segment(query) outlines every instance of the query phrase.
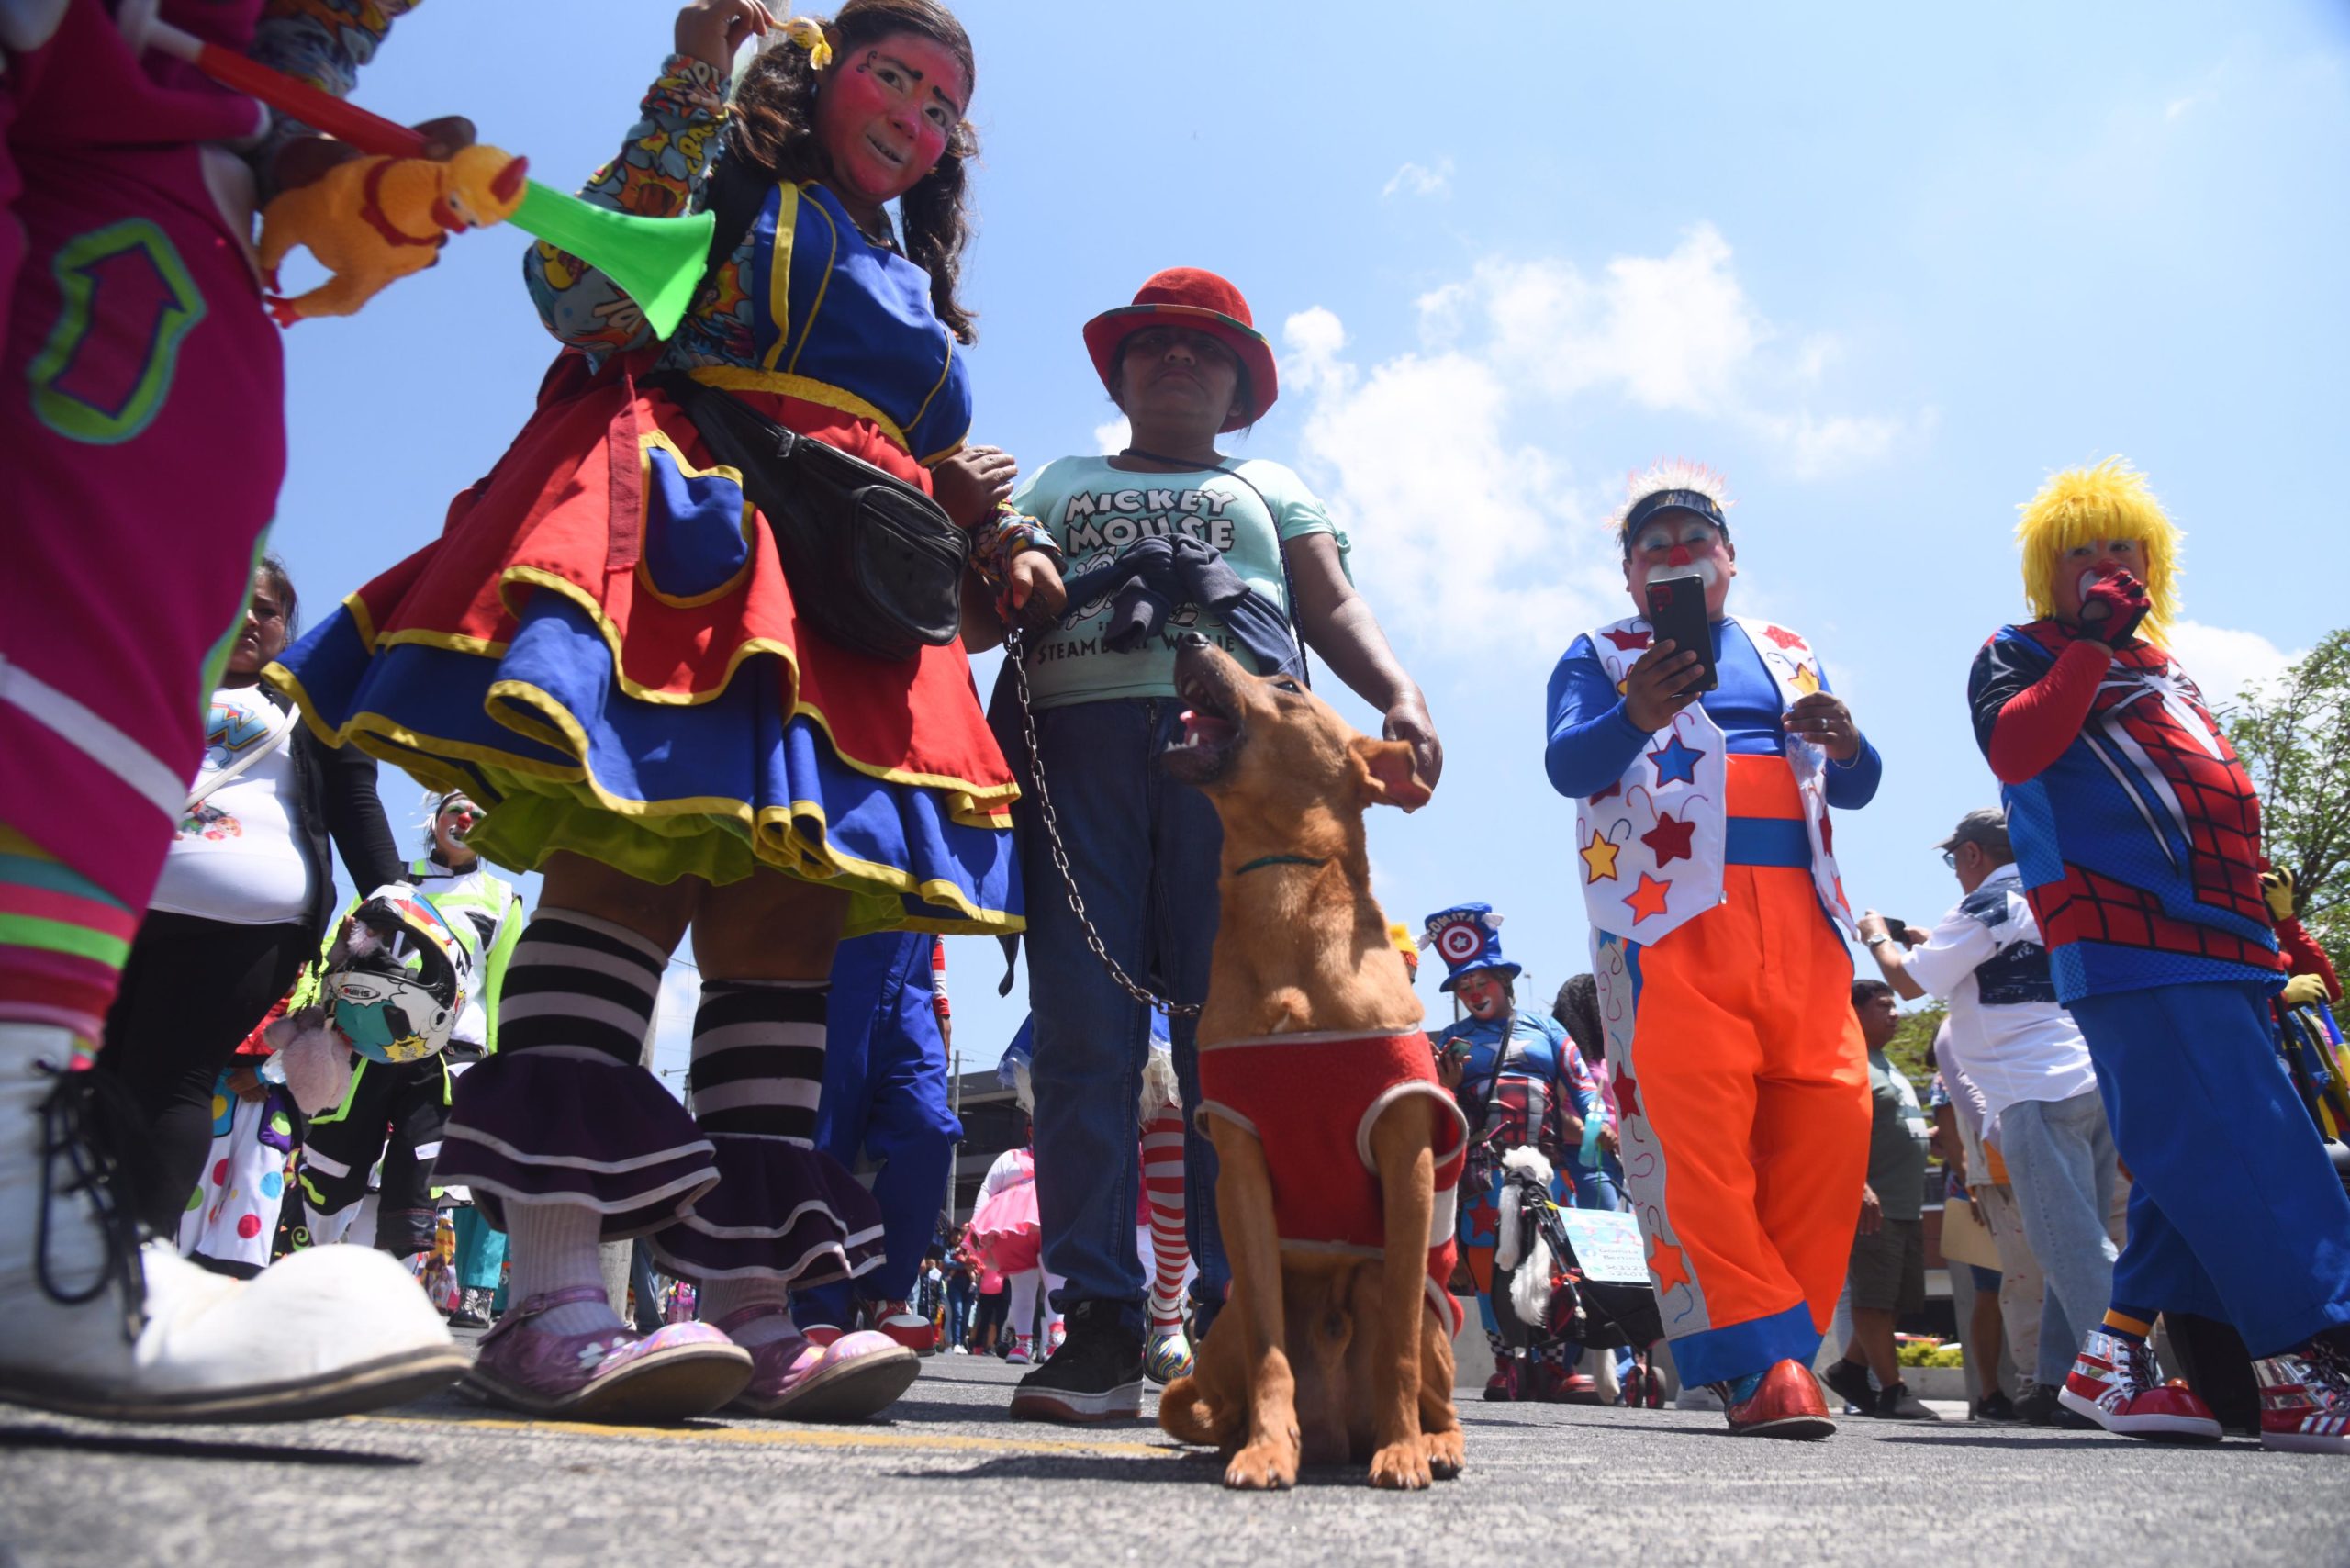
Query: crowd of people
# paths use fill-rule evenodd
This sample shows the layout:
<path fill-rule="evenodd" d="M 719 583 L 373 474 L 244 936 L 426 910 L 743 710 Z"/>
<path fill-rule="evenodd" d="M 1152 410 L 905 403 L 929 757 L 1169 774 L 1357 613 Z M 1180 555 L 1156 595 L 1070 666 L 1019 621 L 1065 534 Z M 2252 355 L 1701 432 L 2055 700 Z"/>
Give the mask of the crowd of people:
<path fill-rule="evenodd" d="M 1130 1418 L 1213 1331 L 1229 1282 L 1200 1104 L 1198 1028 L 1225 867 L 1214 810 L 1156 764 L 1199 728 L 1175 681 L 1177 638 L 1200 635 L 1302 691 L 1308 649 L 1438 786 L 1445 756 L 1426 701 L 1351 579 L 1352 542 L 1295 472 L 1222 450 L 1277 402 L 1277 359 L 1232 281 L 1176 265 L 1085 323 L 1084 362 L 1128 423 L 1124 450 L 1024 466 L 974 432 L 963 276 L 976 55 L 936 0 L 847 0 L 831 20 L 779 19 L 759 0 L 691 0 L 588 203 L 645 218 L 714 214 L 706 273 L 680 324 L 660 335 L 610 271 L 543 241 L 525 252 L 525 290 L 560 350 L 514 439 L 427 544 L 303 632 L 287 571 L 257 549 L 285 461 L 280 353 L 247 261 L 255 203 L 350 156 L 144 43 L 145 9 L 69 0 L 6 26 L 5 525 L 15 570 L 0 578 L 0 1397 L 111 1417 L 296 1417 L 371 1407 L 447 1384 L 526 1415 L 655 1423 L 706 1414 L 859 1420 L 890 1409 L 939 1348 L 1025 1361 L 1012 1415 L 1051 1422 Z M 1969 680 L 1972 732 L 2002 790 L 1942 846 L 1963 897 L 1930 931 L 1852 910 L 1832 822 L 1880 795 L 1886 767 L 1805 634 L 1729 608 L 1740 566 L 1721 476 L 1680 462 L 1636 476 L 1615 522 L 1630 614 L 1572 638 L 1549 683 L 1544 764 L 1592 933 L 1591 962 L 1546 1013 L 1521 1005 L 1490 906 L 1451 906 L 1366 962 L 1442 961 L 1459 1019 L 1429 1034 L 1476 1148 L 1457 1234 L 1496 1359 L 1492 1397 L 1659 1403 L 1664 1368 L 1741 1435 L 1815 1439 L 1835 1429 L 1815 1362 L 1851 1410 L 1916 1420 L 1895 1331 L 1922 1304 L 1929 1107 L 2001 1267 L 1966 1274 L 1982 1415 L 2087 1421 L 2124 1436 L 2217 1439 L 2225 1417 L 2277 1448 L 2350 1453 L 2350 1200 L 2280 1047 L 2313 1026 L 2334 1072 L 2333 978 L 2263 859 L 2257 795 L 2170 644 L 2179 532 L 2120 460 L 2053 476 L 2022 511 L 2023 618 L 1991 635 Z M 1034 1135 L 1000 1159 L 951 1246 L 937 1223 L 961 1128 L 946 1099 L 942 936 L 1021 937 L 1034 1025 L 1013 1066 Z M 1515 1319 L 1511 1225 L 1539 1194 L 1638 1235 L 1648 1322 Z M 162 0 L 167 22 L 343 94 L 408 0 Z M 702 977 L 683 1103 L 644 1060 L 664 969 L 686 943 Z M 1928 1098 L 1885 1055 L 1906 996 L 1949 1003 Z M 468 1357 L 410 1276 L 454 1211 L 453 1317 L 487 1326 Z M 379 763 L 431 791 L 421 859 L 403 861 L 376 796 Z M 606 1288 L 600 1247 L 637 1242 L 634 1315 Z M 155 283 L 137 302 L 79 286 L 113 257 Z M 1002 678 L 983 709 L 968 655 L 1003 644 Z M 471 140 L 447 120 L 422 129 L 428 160 Z M 530 911 L 492 868 L 543 879 Z M 337 914 L 330 853 L 362 896 Z M 2196 1387 L 2158 1364 L 2157 1322 Z M 1883 972 L 1856 984 L 1851 939 Z"/>

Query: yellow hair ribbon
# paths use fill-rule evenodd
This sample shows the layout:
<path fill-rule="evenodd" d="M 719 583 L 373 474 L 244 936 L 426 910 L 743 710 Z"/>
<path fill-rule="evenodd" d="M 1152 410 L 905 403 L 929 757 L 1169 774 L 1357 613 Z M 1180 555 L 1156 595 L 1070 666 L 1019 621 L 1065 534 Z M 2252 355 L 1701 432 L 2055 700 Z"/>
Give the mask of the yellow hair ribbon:
<path fill-rule="evenodd" d="M 785 39 L 807 50 L 811 70 L 822 71 L 830 64 L 834 57 L 834 50 L 820 22 L 806 17 L 793 17 L 785 20 L 781 25 Z"/>

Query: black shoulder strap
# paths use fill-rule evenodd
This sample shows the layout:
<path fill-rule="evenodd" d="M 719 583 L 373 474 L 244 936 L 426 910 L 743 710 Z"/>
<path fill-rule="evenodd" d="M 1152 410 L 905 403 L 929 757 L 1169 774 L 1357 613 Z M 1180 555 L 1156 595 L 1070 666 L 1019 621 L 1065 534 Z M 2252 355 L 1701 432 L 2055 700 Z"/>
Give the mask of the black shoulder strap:
<path fill-rule="evenodd" d="M 730 151 L 722 151 L 714 162 L 710 178 L 708 209 L 716 219 L 705 264 L 705 276 L 724 262 L 739 247 L 753 226 L 773 183 L 752 167 L 747 160 Z"/>

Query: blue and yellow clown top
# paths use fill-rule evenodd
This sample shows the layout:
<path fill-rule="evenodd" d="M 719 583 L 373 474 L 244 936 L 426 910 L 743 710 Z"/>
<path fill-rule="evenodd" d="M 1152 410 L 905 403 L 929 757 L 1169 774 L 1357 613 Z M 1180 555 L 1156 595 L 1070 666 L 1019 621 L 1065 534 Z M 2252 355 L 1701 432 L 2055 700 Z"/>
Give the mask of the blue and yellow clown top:
<path fill-rule="evenodd" d="M 891 248 L 865 237 L 831 190 L 812 183 L 771 188 L 744 239 L 714 271 L 661 356 L 661 367 L 704 372 L 697 378 L 722 387 L 778 392 L 873 420 L 902 448 L 926 465 L 961 447 L 973 420 L 968 363 L 930 305 L 930 276 Z M 579 194 L 589 202 L 642 216 L 699 210 L 707 203 L 709 157 L 726 114 L 727 78 L 702 61 L 672 54 L 645 96 L 618 159 L 598 171 Z M 654 342 L 651 329 L 617 283 L 543 241 L 526 252 L 524 275 L 548 330 L 594 361 Z"/>

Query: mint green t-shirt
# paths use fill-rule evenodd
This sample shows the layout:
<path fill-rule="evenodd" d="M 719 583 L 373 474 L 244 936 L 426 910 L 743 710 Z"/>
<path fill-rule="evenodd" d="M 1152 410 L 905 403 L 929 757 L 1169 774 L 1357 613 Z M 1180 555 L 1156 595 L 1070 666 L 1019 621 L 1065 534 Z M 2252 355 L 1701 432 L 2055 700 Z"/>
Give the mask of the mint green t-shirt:
<path fill-rule="evenodd" d="M 1289 614 L 1280 543 L 1317 532 L 1333 535 L 1345 564 L 1349 543 L 1299 476 L 1282 465 L 1254 458 L 1227 465 L 1247 479 L 1208 469 L 1166 473 L 1120 470 L 1103 457 L 1069 457 L 1054 461 L 1029 476 L 1012 502 L 1048 528 L 1068 557 L 1067 577 L 1107 562 L 1140 538 L 1185 534 L 1213 545 L 1239 577 Z M 1041 708 L 1102 700 L 1173 696 L 1173 637 L 1196 630 L 1253 669 L 1255 664 L 1214 612 L 1180 605 L 1158 638 L 1129 653 L 1104 650 L 1100 644 L 1110 604 L 1106 599 L 1072 607 L 1064 623 L 1032 638 L 1026 660 L 1034 703 Z"/>

